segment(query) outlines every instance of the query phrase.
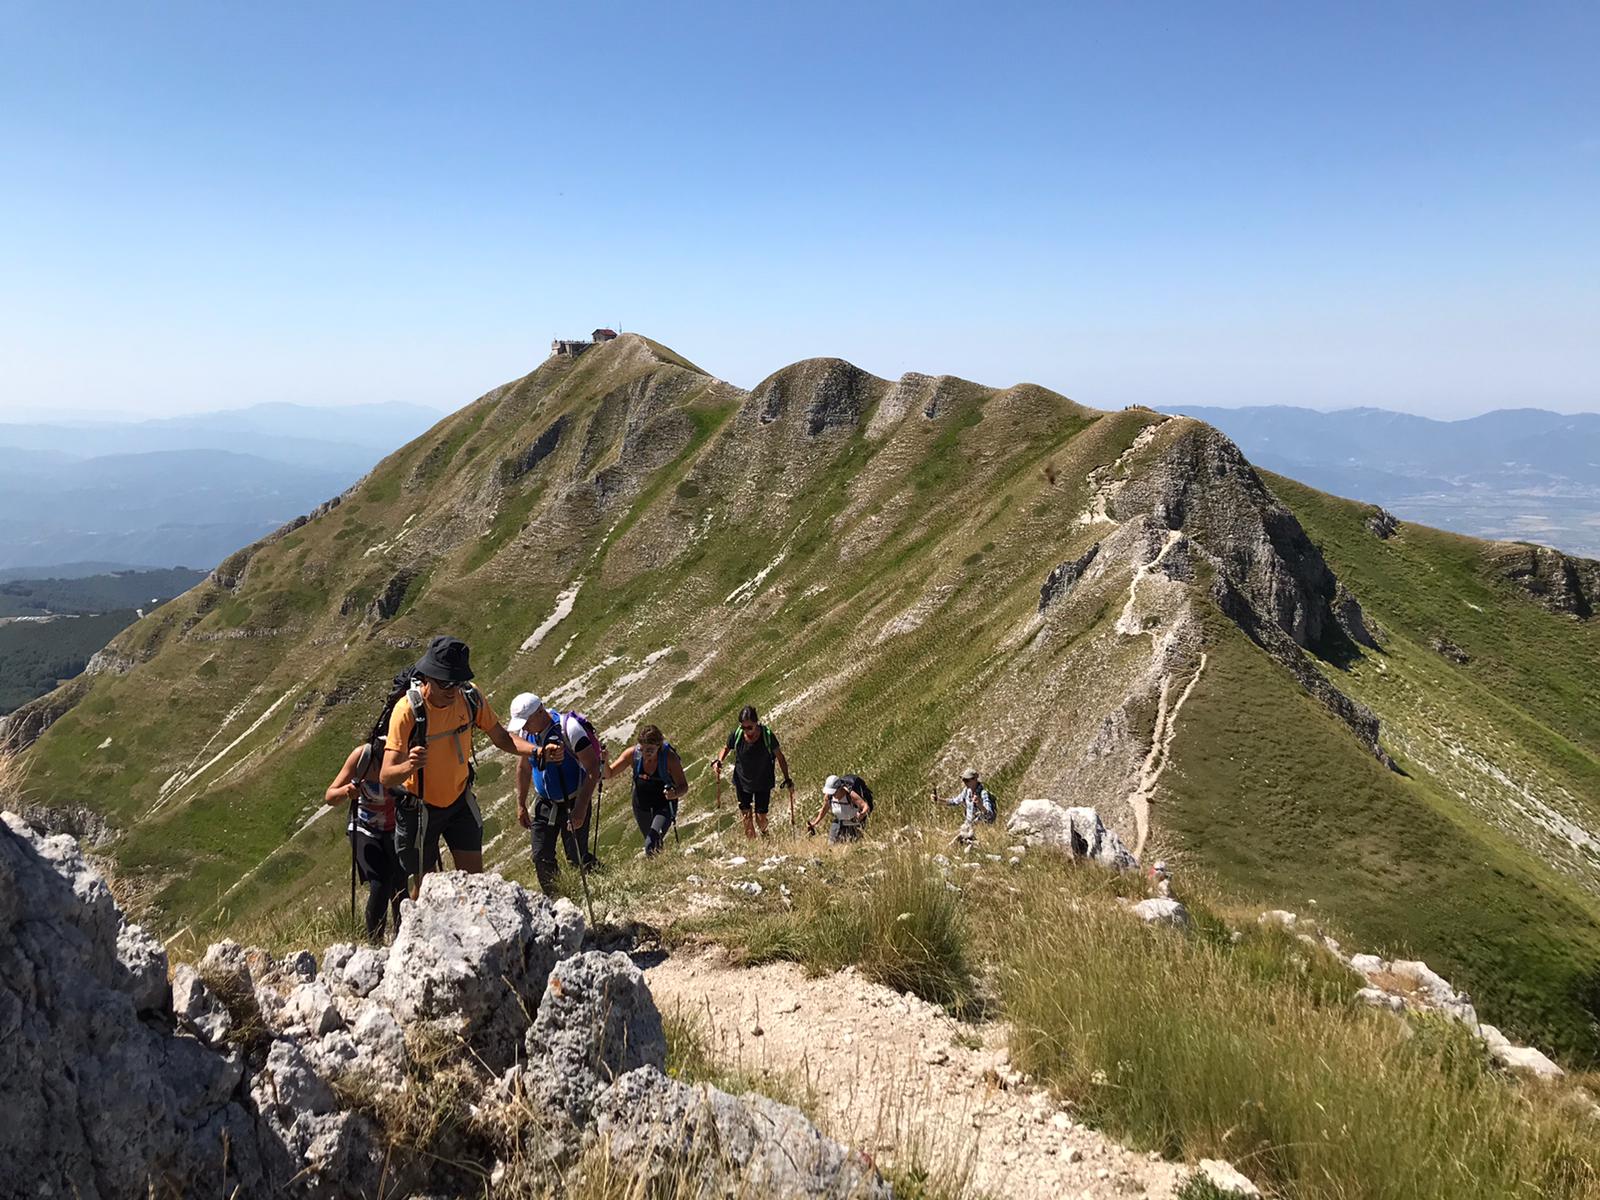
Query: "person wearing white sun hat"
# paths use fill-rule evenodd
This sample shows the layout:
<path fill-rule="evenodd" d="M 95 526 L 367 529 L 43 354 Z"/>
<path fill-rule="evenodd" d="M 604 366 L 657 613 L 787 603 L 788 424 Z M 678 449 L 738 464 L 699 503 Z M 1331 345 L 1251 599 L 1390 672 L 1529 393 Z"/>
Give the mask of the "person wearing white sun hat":
<path fill-rule="evenodd" d="M 808 822 L 808 832 L 813 833 L 831 807 L 832 819 L 828 835 L 829 841 L 834 844 L 860 840 L 866 820 L 872 809 L 872 792 L 859 775 L 829 775 L 822 788 L 822 803 L 815 817 Z"/>
<path fill-rule="evenodd" d="M 535 744 L 535 755 L 518 763 L 516 778 L 518 824 L 530 831 L 530 850 L 541 889 L 553 895 L 557 871 L 556 845 L 564 844 L 569 861 L 582 872 L 596 865 L 588 846 L 592 796 L 604 766 L 598 737 L 578 713 L 555 714 L 546 708 L 538 695 L 527 691 L 513 698 L 508 729 Z M 539 800 L 530 812 L 528 801 L 530 783 Z"/>

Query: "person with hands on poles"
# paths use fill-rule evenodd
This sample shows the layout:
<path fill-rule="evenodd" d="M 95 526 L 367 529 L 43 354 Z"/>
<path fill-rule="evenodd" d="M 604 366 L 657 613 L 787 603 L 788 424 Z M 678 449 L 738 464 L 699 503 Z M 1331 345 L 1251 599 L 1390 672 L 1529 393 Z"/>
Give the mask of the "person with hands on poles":
<path fill-rule="evenodd" d="M 469 873 L 482 872 L 482 819 L 474 789 L 475 773 L 474 731 L 483 731 L 496 747 L 525 761 L 536 747 L 503 727 L 485 699 L 471 684 L 472 675 L 467 644 L 446 634 L 435 637 L 413 670 L 413 681 L 391 710 L 379 783 L 397 790 L 395 848 L 411 879 L 411 895 L 415 898 L 425 874 L 440 864 L 440 838 L 449 846 L 454 868 Z"/>
<path fill-rule="evenodd" d="M 873 805 L 871 789 L 859 775 L 829 775 L 826 780 L 822 792 L 822 803 L 815 817 L 807 822 L 808 833 L 815 834 L 817 826 L 832 808 L 832 820 L 827 838 L 833 844 L 861 840 L 865 824 Z"/>
<path fill-rule="evenodd" d="M 391 911 L 394 933 L 399 934 L 400 904 L 406 895 L 407 875 L 394 846 L 395 792 L 381 784 L 385 721 L 372 739 L 354 748 L 325 792 L 325 803 L 330 806 L 349 805 L 350 814 L 346 833 L 352 842 L 352 918 L 356 878 L 367 885 L 368 893 L 365 909 L 367 939 L 378 945 L 383 942 Z"/>
<path fill-rule="evenodd" d="M 942 800 L 934 789 L 935 802 L 946 806 L 962 808 L 964 812 L 964 822 L 968 827 L 980 822 L 992 824 L 997 821 L 997 805 L 994 797 L 983 783 L 977 769 L 969 767 L 960 775 L 962 788 L 954 797 Z"/>
<path fill-rule="evenodd" d="M 676 826 L 678 805 L 688 786 L 681 759 L 656 725 L 646 724 L 639 727 L 635 745 L 629 747 L 607 766 L 605 774 L 608 779 L 631 769 L 633 784 L 632 804 L 634 817 L 644 839 L 645 857 L 653 857 L 663 849 L 667 828 Z"/>
<path fill-rule="evenodd" d="M 597 865 L 588 847 L 588 824 L 592 797 L 603 771 L 598 738 L 577 713 L 555 714 L 547 710 L 537 695 L 525 692 L 513 699 L 511 729 L 522 733 L 536 744 L 533 756 L 519 765 L 516 779 L 518 824 L 530 831 L 531 853 L 540 887 L 548 895 L 556 895 L 557 844 L 563 842 L 568 859 L 583 873 Z M 539 798 L 531 810 L 527 801 L 530 783 Z"/>
<path fill-rule="evenodd" d="M 747 704 L 740 711 L 737 726 L 730 732 L 725 745 L 713 763 L 719 786 L 723 764 L 729 753 L 734 755 L 734 784 L 746 837 L 767 836 L 771 793 L 776 783 L 776 768 L 783 771 L 783 786 L 790 791 L 792 820 L 794 787 L 787 762 L 775 733 L 759 721 L 757 709 Z"/>

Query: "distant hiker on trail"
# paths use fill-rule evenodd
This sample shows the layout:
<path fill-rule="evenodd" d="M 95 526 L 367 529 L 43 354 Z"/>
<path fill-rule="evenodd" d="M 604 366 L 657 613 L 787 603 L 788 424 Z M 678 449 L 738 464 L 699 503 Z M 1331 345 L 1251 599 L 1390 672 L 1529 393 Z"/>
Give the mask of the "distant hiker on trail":
<path fill-rule="evenodd" d="M 643 725 L 638 730 L 636 744 L 626 749 L 605 768 L 607 780 L 631 768 L 633 784 L 632 806 L 636 822 L 644 839 L 644 850 L 647 857 L 653 857 L 663 849 L 666 830 L 676 824 L 678 805 L 688 788 L 680 757 L 656 725 Z"/>
<path fill-rule="evenodd" d="M 520 732 L 537 746 L 533 758 L 517 764 L 517 822 L 530 831 L 531 852 L 540 887 L 548 895 L 555 894 L 557 843 L 564 844 L 568 860 L 582 872 L 597 865 L 588 843 L 592 796 L 604 768 L 598 735 L 579 713 L 550 712 L 536 694 L 523 692 L 513 700 L 511 730 Z M 530 813 L 528 798 L 530 782 L 539 799 Z"/>
<path fill-rule="evenodd" d="M 439 867 L 441 836 L 449 847 L 454 868 L 470 873 L 482 871 L 482 820 L 473 786 L 475 778 L 474 729 L 483 731 L 498 749 L 524 758 L 536 752 L 534 746 L 503 728 L 484 697 L 472 685 L 468 646 L 458 639 L 444 635 L 435 637 L 414 669 L 417 680 L 391 712 L 380 782 L 401 792 L 396 809 L 396 849 L 411 879 L 414 895 L 427 871 Z"/>
<path fill-rule="evenodd" d="M 954 797 L 940 801 L 935 790 L 934 799 L 947 806 L 962 807 L 965 813 L 965 822 L 968 826 L 978 822 L 993 824 L 997 818 L 997 806 L 993 796 L 983 784 L 977 770 L 969 767 L 961 774 L 962 790 Z"/>
<path fill-rule="evenodd" d="M 787 762 L 777 737 L 766 725 L 760 723 L 756 709 L 748 704 L 739 713 L 738 726 L 730 732 L 724 747 L 715 760 L 714 766 L 719 783 L 724 760 L 730 752 L 735 756 L 734 783 L 746 837 L 767 836 L 770 800 L 776 779 L 775 768 L 782 768 L 784 788 L 789 789 L 792 821 L 794 788 Z"/>
<path fill-rule="evenodd" d="M 406 894 L 407 874 L 395 848 L 395 792 L 380 783 L 385 743 L 383 734 L 389 713 L 386 709 L 381 725 L 374 729 L 372 739 L 353 749 L 325 793 L 325 801 L 330 807 L 345 803 L 351 808 L 346 832 L 352 844 L 352 916 L 356 876 L 368 887 L 365 917 L 367 936 L 374 944 L 384 941 L 388 914 L 392 908 L 394 933 L 398 935 L 400 923 L 400 903 Z"/>
<path fill-rule="evenodd" d="M 823 799 L 817 815 L 807 823 L 808 832 L 813 833 L 831 807 L 832 819 L 828 836 L 830 842 L 837 843 L 860 840 L 865 823 L 873 805 L 871 789 L 859 775 L 830 776 L 826 780 L 822 791 Z"/>

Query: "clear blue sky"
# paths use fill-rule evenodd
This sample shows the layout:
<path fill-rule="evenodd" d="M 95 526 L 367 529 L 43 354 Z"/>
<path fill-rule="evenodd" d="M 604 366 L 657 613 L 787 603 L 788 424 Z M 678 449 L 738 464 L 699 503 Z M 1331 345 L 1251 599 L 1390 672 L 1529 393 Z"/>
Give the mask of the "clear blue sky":
<path fill-rule="evenodd" d="M 1371 404 L 1453 416 L 1509 404 L 1600 410 L 1600 4 L 783 4 L 521 5 L 0 2 L 0 415 L 73 408 L 164 413 L 275 399 L 317 403 L 399 398 L 450 408 L 538 364 L 551 338 L 621 321 L 745 386 L 796 358 L 838 354 L 880 374 L 952 372 L 999 385 L 1029 378 L 1092 404 Z"/>

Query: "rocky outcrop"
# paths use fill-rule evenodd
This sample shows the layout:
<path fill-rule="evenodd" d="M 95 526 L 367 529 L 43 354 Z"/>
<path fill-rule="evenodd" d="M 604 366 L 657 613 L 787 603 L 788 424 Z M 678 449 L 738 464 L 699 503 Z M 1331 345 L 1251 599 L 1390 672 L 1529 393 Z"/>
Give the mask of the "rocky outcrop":
<path fill-rule="evenodd" d="M 799 408 L 807 438 L 815 438 L 830 430 L 856 428 L 872 401 L 875 389 L 882 383 L 868 373 L 841 359 L 815 359 L 798 363 L 768 378 L 750 394 L 745 406 L 756 411 L 762 424 L 774 422 Z"/>
<path fill-rule="evenodd" d="M 1152 447 L 1129 476 L 1103 498 L 1107 518 L 1125 522 L 1145 520 L 1183 533 L 1191 560 L 1208 568 L 1211 599 L 1253 642 L 1293 674 L 1303 687 L 1348 726 L 1366 748 L 1388 766 L 1394 765 L 1380 745 L 1378 720 L 1370 710 L 1338 689 L 1308 657 L 1309 653 L 1336 664 L 1376 642 L 1357 599 L 1342 586 L 1293 514 L 1274 497 L 1232 441 L 1208 425 L 1184 418 L 1173 418 L 1143 430 L 1130 456 Z"/>
<path fill-rule="evenodd" d="M 144 660 L 121 653 L 112 647 L 106 647 L 92 655 L 87 662 L 83 674 L 90 676 L 103 675 L 123 675 L 133 670 Z"/>
<path fill-rule="evenodd" d="M 16 754 L 29 747 L 57 720 L 68 712 L 87 694 L 93 680 L 86 675 L 81 675 L 67 683 L 21 706 L 10 714 L 0 719 L 0 753 Z"/>
<path fill-rule="evenodd" d="M 150 1184 L 222 1176 L 224 1140 L 254 1145 L 253 1117 L 235 1099 L 244 1070 L 239 1054 L 218 1054 L 195 1039 L 173 1037 L 141 1014 L 160 1002 L 149 967 L 159 964 L 160 991 L 165 991 L 165 959 L 158 944 L 124 924 L 106 887 L 67 836 L 41 837 L 10 813 L 0 825 L 0 1105 L 8 1115 L 0 1125 L 0 1195 L 143 1196 Z"/>
<path fill-rule="evenodd" d="M 1398 532 L 1400 522 L 1395 516 L 1381 507 L 1375 507 L 1366 519 L 1365 525 L 1370 533 L 1381 540 L 1386 540 Z"/>
<path fill-rule="evenodd" d="M 1590 619 L 1600 602 L 1600 561 L 1572 557 L 1550 547 L 1522 544 L 1494 546 L 1490 552 L 1491 567 L 1496 574 L 1516 585 L 1537 603 L 1551 612 L 1581 620 Z"/>
<path fill-rule="evenodd" d="M 496 876 L 430 875 L 391 948 L 334 944 L 319 963 L 304 950 L 282 958 L 228 941 L 211 946 L 197 966 L 179 964 L 170 975 L 161 945 L 123 917 L 70 836 L 43 836 L 7 813 L 0 829 L 0 1107 L 0 1195 L 67 1195 L 85 1198 L 194 1194 L 197 1179 L 222 1196 L 340 1200 L 383 1194 L 477 1194 L 484 1178 L 511 1173 L 496 1157 L 544 1137 L 516 1170 L 539 1178 L 539 1195 L 559 1185 L 555 1173 L 602 1130 L 616 1136 L 609 1152 L 627 1169 L 758 1180 L 782 1194 L 835 1197 L 889 1194 L 877 1174 L 795 1112 L 754 1095 L 737 1099 L 666 1078 L 662 1021 L 638 968 L 623 954 L 579 953 L 583 920 L 572 904 L 548 901 Z M 434 1103 L 470 1124 L 493 1112 L 513 1112 L 522 1134 L 498 1141 L 484 1130 L 439 1132 L 421 1148 L 386 1125 Z M 412 1046 L 446 1048 L 442 1085 L 413 1055 Z M 645 1094 L 661 1104 L 640 1109 Z"/>
<path fill-rule="evenodd" d="M 558 960 L 575 952 L 582 939 L 582 917 L 570 902 L 552 903 L 496 876 L 428 875 L 416 911 L 406 919 L 389 953 L 379 994 L 403 1024 L 433 1023 L 472 1048 L 492 1071 L 504 1070 L 515 1057 L 528 1024 L 527 1014 L 538 1006 L 551 970 Z"/>
<path fill-rule="evenodd" d="M 641 1178 L 669 1185 L 690 1180 L 689 1194 L 721 1194 L 718 1181 L 731 1175 L 742 1183 L 739 1195 L 890 1200 L 894 1193 L 865 1159 L 824 1135 L 798 1110 L 753 1093 L 738 1098 L 709 1085 L 689 1085 L 668 1077 L 656 1066 L 644 1066 L 620 1078 L 598 1099 L 596 1128 L 614 1161 Z"/>
<path fill-rule="evenodd" d="M 497 478 L 502 487 L 508 487 L 529 473 L 556 449 L 568 425 L 568 417 L 564 414 L 546 428 L 519 454 L 501 461 L 497 469 Z"/>
<path fill-rule="evenodd" d="M 1042 614 L 1053 604 L 1070 592 L 1071 588 L 1084 574 L 1093 562 L 1100 549 L 1098 541 L 1076 559 L 1065 561 L 1052 570 L 1041 587 L 1038 611 Z"/>
<path fill-rule="evenodd" d="M 1092 807 L 1081 806 L 1067 807 L 1048 799 L 1029 799 L 1021 802 L 1007 822 L 1007 830 L 1028 846 L 1051 849 L 1069 858 L 1089 860 L 1114 869 L 1125 870 L 1137 867 L 1137 861 L 1117 835 L 1106 827 L 1098 812 Z"/>
<path fill-rule="evenodd" d="M 409 569 L 402 569 L 389 578 L 367 608 L 365 618 L 370 624 L 389 620 L 397 614 L 411 585 L 416 577 L 416 571 Z"/>
<path fill-rule="evenodd" d="M 1334 608 L 1340 584 L 1293 514 L 1275 499 L 1234 443 L 1212 427 L 1180 417 L 1163 423 L 1154 454 L 1123 484 L 1109 504 L 1110 516 L 1122 522 L 1147 513 L 1168 529 L 1182 529 L 1216 567 L 1228 591 L 1244 598 L 1258 615 L 1271 621 L 1299 647 L 1323 652 L 1354 636 Z"/>

